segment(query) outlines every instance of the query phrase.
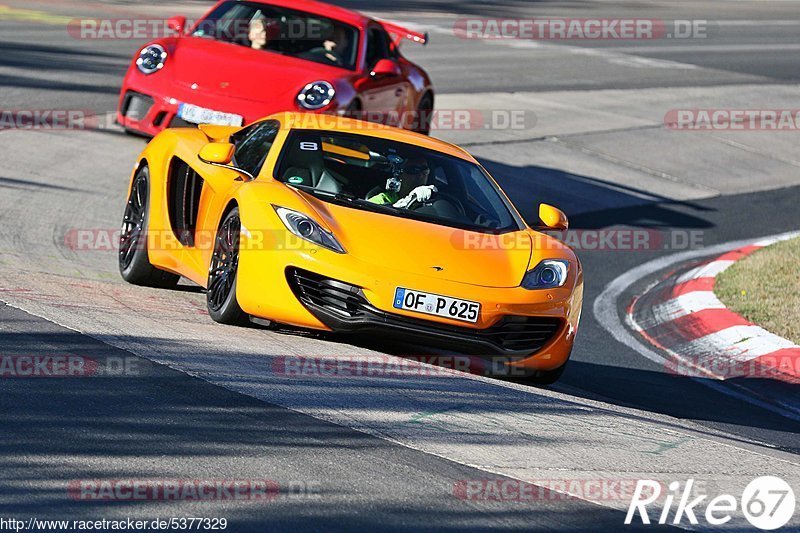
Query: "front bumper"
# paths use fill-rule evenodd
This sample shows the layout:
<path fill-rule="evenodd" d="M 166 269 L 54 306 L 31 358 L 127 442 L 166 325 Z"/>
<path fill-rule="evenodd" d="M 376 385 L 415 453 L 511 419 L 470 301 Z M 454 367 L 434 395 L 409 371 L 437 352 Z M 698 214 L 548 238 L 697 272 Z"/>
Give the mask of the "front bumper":
<path fill-rule="evenodd" d="M 117 112 L 117 122 L 126 129 L 138 132 L 150 136 L 154 136 L 164 129 L 170 127 L 195 127 L 196 125 L 182 120 L 178 115 L 180 103 L 188 103 L 214 110 L 243 116 L 243 125 L 281 110 L 259 106 L 256 108 L 249 102 L 243 105 L 234 101 L 217 97 L 211 98 L 207 95 L 197 95 L 180 98 L 158 95 L 151 92 L 128 89 L 122 94 Z"/>
<path fill-rule="evenodd" d="M 125 128 L 150 136 L 154 136 L 164 129 L 170 127 L 192 127 L 196 125 L 184 121 L 177 115 L 180 104 L 186 103 L 213 110 L 242 116 L 245 125 L 278 112 L 296 110 L 293 101 L 272 100 L 268 102 L 262 102 L 205 92 L 172 82 L 170 78 L 163 77 L 164 72 L 146 76 L 140 73 L 134 68 L 127 73 L 120 96 L 117 112 L 117 122 Z"/>
<path fill-rule="evenodd" d="M 350 277 L 338 269 L 316 264 L 315 272 L 338 271 L 330 277 L 297 267 L 280 267 L 280 278 L 273 277 L 270 269 L 251 270 L 252 265 L 245 257 L 240 263 L 237 297 L 242 308 L 251 315 L 297 326 L 399 341 L 433 347 L 476 356 L 488 361 L 524 371 L 558 369 L 569 359 L 576 334 L 582 301 L 582 283 L 563 300 L 521 304 L 515 303 L 495 304 L 504 297 L 510 300 L 520 296 L 520 289 L 485 289 L 480 293 L 487 296 L 480 321 L 472 327 L 437 317 L 422 317 L 411 312 L 392 309 L 393 284 L 378 288 L 372 278 L 350 272 Z M 397 284 L 433 290 L 420 276 L 397 278 Z M 455 288 L 459 285 L 447 283 L 443 288 L 443 293 L 466 296 Z M 380 295 L 385 293 L 389 299 L 384 302 Z M 336 281 L 348 278 L 352 283 Z"/>
<path fill-rule="evenodd" d="M 361 288 L 296 268 L 289 268 L 287 272 L 287 281 L 298 300 L 317 318 L 331 329 L 338 332 L 353 332 L 384 337 L 389 336 L 408 341 L 443 347 L 479 355 L 499 355 L 521 358 L 540 351 L 549 344 L 564 330 L 565 320 L 555 317 L 540 317 L 506 316 L 490 328 L 476 330 L 464 327 L 446 325 L 421 319 L 412 318 L 382 311 L 369 302 Z"/>

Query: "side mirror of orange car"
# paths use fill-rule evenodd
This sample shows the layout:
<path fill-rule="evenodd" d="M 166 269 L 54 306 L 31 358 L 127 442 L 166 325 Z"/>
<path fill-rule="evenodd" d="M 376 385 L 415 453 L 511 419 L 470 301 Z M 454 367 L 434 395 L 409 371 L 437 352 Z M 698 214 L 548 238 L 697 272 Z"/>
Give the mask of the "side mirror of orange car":
<path fill-rule="evenodd" d="M 243 178 L 251 181 L 256 177 L 246 170 L 242 169 L 230 164 L 233 159 L 235 148 L 233 144 L 221 142 L 211 142 L 204 145 L 198 154 L 199 160 L 207 164 L 228 169 L 238 173 L 242 176 L 235 179 L 240 182 Z"/>
<path fill-rule="evenodd" d="M 199 152 L 198 156 L 201 161 L 211 164 L 226 165 L 230 163 L 233 157 L 235 147 L 233 144 L 217 142 L 211 142 L 204 145 Z"/>
<path fill-rule="evenodd" d="M 380 59 L 373 68 L 370 74 L 372 77 L 391 76 L 401 76 L 401 71 L 399 65 L 394 61 L 387 59 Z"/>
<path fill-rule="evenodd" d="M 539 218 L 542 226 L 548 229 L 559 230 L 567 230 L 569 225 L 568 220 L 564 212 L 548 204 L 541 203 L 539 207 Z"/>
<path fill-rule="evenodd" d="M 176 32 L 180 35 L 183 34 L 185 28 L 186 22 L 186 18 L 183 16 L 175 16 L 168 19 L 167 22 L 168 28 Z"/>

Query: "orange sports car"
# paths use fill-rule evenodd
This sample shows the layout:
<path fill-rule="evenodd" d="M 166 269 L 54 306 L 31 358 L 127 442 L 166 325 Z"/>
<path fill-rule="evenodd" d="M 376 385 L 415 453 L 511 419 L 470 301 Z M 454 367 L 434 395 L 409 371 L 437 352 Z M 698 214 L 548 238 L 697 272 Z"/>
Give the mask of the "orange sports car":
<path fill-rule="evenodd" d="M 571 353 L 581 312 L 583 289 L 582 266 L 572 250 L 539 230 L 565 230 L 567 219 L 557 208 L 540 204 L 537 228 L 530 228 L 486 170 L 469 154 L 456 146 L 408 131 L 344 118 L 297 113 L 276 114 L 245 127 L 211 125 L 162 131 L 145 148 L 134 169 L 120 237 L 119 266 L 124 280 L 137 285 L 172 287 L 183 276 L 206 288 L 208 312 L 216 322 L 243 326 L 252 318 L 325 331 L 372 334 L 494 358 L 544 384 L 558 379 Z"/>

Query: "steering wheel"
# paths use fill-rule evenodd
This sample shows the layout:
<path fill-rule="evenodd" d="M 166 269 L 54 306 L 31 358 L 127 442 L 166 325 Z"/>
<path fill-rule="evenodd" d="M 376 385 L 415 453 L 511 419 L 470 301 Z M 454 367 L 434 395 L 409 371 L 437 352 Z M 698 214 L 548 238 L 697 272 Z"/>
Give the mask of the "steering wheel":
<path fill-rule="evenodd" d="M 459 212 L 462 216 L 466 217 L 466 211 L 464 206 L 462 202 L 456 197 L 448 193 L 439 192 L 434 194 L 434 199 L 442 199 L 452 204 Z"/>
<path fill-rule="evenodd" d="M 468 219 L 463 205 L 459 199 L 447 193 L 435 193 L 433 197 L 427 202 L 414 202 L 407 208 L 415 211 L 424 207 L 429 207 L 434 206 L 438 202 L 444 202 L 449 205 L 460 215 L 466 220 Z"/>
<path fill-rule="evenodd" d="M 497 220 L 489 216 L 484 213 L 480 213 L 476 219 L 475 223 L 480 226 L 484 226 L 489 228 L 496 229 L 500 227 L 500 221 Z"/>

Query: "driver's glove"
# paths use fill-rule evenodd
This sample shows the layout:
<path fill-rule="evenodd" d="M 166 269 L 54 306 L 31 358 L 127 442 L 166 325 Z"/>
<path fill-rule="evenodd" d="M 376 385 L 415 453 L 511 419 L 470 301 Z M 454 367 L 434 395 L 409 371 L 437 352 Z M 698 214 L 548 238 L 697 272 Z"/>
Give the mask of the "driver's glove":
<path fill-rule="evenodd" d="M 395 203 L 393 207 L 400 208 L 406 208 L 415 202 L 421 202 L 423 203 L 428 201 L 432 198 L 433 194 L 439 192 L 435 185 L 428 185 L 426 186 L 420 186 L 414 189 L 409 195 Z"/>

